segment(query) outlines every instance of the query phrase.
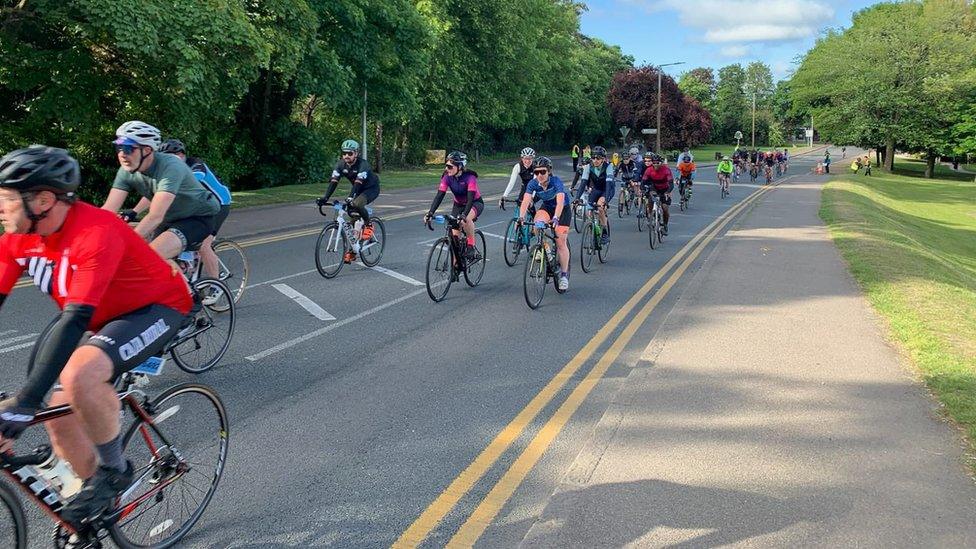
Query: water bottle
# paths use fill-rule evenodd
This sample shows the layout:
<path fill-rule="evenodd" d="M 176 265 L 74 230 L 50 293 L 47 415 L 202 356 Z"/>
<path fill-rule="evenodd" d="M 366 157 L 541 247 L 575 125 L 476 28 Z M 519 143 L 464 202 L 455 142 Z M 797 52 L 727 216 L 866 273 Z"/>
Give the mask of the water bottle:
<path fill-rule="evenodd" d="M 361 234 L 362 226 L 363 228 L 363 223 L 362 219 L 357 219 L 355 223 L 355 230 L 356 232 Z"/>
<path fill-rule="evenodd" d="M 41 473 L 37 467 L 25 465 L 12 472 L 19 481 L 30 489 L 34 496 L 41 500 L 49 506 L 56 512 L 60 510 L 65 504 L 66 500 L 61 494 L 53 482 Z"/>
<path fill-rule="evenodd" d="M 38 472 L 51 483 L 60 494 L 62 500 L 67 500 L 81 489 L 83 482 L 74 472 L 70 466 L 66 461 L 59 459 L 57 455 L 52 451 L 50 457 L 43 463 L 38 466 Z"/>

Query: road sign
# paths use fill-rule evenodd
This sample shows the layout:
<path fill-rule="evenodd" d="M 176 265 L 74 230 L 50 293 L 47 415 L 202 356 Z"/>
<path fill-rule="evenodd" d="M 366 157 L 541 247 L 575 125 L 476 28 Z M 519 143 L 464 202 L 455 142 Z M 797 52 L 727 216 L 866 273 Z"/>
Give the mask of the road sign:
<path fill-rule="evenodd" d="M 741 131 L 736 131 L 734 135 L 734 138 L 738 140 L 741 140 L 743 137 L 743 135 Z"/>
<path fill-rule="evenodd" d="M 810 138 L 812 138 L 814 133 L 813 129 L 806 129 L 805 132 L 805 137 Z"/>
<path fill-rule="evenodd" d="M 619 130 L 622 136 L 622 138 L 626 139 L 631 130 L 632 129 L 626 126 L 620 126 Z"/>
<path fill-rule="evenodd" d="M 657 133 L 657 129 L 655 128 L 645 128 L 641 130 L 641 133 L 647 135 L 653 135 Z"/>

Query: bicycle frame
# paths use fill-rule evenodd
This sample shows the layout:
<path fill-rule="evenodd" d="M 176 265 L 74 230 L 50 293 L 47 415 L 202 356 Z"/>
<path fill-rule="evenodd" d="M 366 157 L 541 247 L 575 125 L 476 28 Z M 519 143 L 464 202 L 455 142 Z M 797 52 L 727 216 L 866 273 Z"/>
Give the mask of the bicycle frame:
<path fill-rule="evenodd" d="M 360 248 L 355 247 L 359 240 L 352 233 L 353 224 L 347 219 L 348 213 L 348 205 L 335 201 L 332 206 L 336 213 L 335 220 L 339 227 L 335 234 L 329 236 L 326 249 L 331 252 L 338 251 L 340 243 L 340 234 L 345 241 L 349 249 L 353 249 L 358 253 L 376 244 L 376 242 L 370 242 Z M 323 210 L 323 206 L 319 206 L 319 210 L 322 215 L 327 217 L 327 213 Z M 367 213 L 372 217 L 373 210 L 367 207 Z"/>
<path fill-rule="evenodd" d="M 503 198 L 502 197 L 500 204 L 502 210 L 505 210 L 504 203 L 512 203 L 515 207 L 513 214 L 513 219 L 518 219 L 522 216 L 519 215 L 521 205 L 521 201 Z M 522 246 L 528 246 L 530 243 L 530 237 L 527 224 L 523 229 L 519 236 L 519 241 Z M 525 215 L 522 219 L 526 224 L 531 223 L 534 216 L 535 210 L 534 205 L 530 203 Z"/>

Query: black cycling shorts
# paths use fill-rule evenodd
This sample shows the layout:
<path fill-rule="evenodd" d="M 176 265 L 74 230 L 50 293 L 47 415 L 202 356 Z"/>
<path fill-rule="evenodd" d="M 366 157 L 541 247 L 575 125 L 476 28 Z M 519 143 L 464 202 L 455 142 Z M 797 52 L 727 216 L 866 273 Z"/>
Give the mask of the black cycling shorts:
<path fill-rule="evenodd" d="M 571 227 L 573 217 L 572 208 L 569 204 L 565 204 L 558 220 L 559 226 Z M 550 208 L 544 205 L 538 210 L 547 212 L 551 220 L 555 215 L 555 207 Z"/>
<path fill-rule="evenodd" d="M 215 231 L 214 226 L 215 216 L 195 216 L 177 220 L 163 224 L 160 228 L 158 234 L 168 231 L 172 233 L 178 237 L 182 243 L 182 251 L 193 250 L 198 250 L 203 241 Z"/>
<path fill-rule="evenodd" d="M 357 198 L 361 196 L 365 197 L 366 201 L 366 204 L 370 204 L 377 199 L 380 193 L 380 188 L 378 184 L 377 185 L 373 185 L 353 194 L 354 198 Z"/>
<path fill-rule="evenodd" d="M 229 214 L 230 209 L 230 205 L 222 205 L 218 214 L 214 215 L 212 236 L 216 236 Z"/>
<path fill-rule="evenodd" d="M 473 202 L 472 206 L 472 210 L 476 211 L 475 222 L 482 215 L 484 210 L 485 206 L 483 199 L 479 198 Z M 464 211 L 466 204 L 459 204 L 455 202 L 453 204 L 451 216 L 460 216 Z"/>
<path fill-rule="evenodd" d="M 149 358 L 161 354 L 169 342 L 181 327 L 184 317 L 179 311 L 159 304 L 153 304 L 128 313 L 109 322 L 105 325 L 84 344 L 100 348 L 108 354 L 114 365 L 113 383 L 117 377 L 139 365 Z"/>

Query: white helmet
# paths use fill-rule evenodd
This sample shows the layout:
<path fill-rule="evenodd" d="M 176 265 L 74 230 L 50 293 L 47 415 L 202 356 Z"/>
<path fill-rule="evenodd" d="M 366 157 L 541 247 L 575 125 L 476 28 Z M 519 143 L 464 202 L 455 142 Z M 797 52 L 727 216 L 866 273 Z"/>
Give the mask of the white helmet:
<path fill-rule="evenodd" d="M 133 120 L 125 123 L 116 130 L 117 144 L 125 144 L 149 146 L 156 150 L 160 146 L 161 140 L 160 131 L 155 127 L 140 121 Z"/>
<path fill-rule="evenodd" d="M 535 153 L 534 149 L 533 149 L 529 147 L 526 147 L 522 149 L 520 153 L 520 157 L 535 157 L 536 153 Z"/>

